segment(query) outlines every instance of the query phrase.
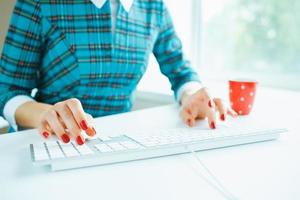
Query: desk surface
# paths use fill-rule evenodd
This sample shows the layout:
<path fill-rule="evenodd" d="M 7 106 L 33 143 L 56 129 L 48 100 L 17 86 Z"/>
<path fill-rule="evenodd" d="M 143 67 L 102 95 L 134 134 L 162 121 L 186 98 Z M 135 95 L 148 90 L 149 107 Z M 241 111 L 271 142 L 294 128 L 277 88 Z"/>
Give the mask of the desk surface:
<path fill-rule="evenodd" d="M 102 166 L 57 172 L 50 172 L 50 168 L 34 168 L 30 161 L 28 144 L 41 141 L 35 129 L 23 132 L 0 136 L 0 200 L 27 199 L 33 200 L 48 199 L 104 199 L 161 200 L 191 200 L 195 199 L 215 200 L 224 199 L 199 176 L 199 168 L 197 163 L 191 155 L 181 155 L 141 161 L 131 162 L 107 166 Z M 249 117 L 236 119 L 236 123 L 244 123 L 249 124 L 257 122 L 276 123 L 288 128 L 289 132 L 276 141 L 241 146 L 223 149 L 204 151 L 198 153 L 203 162 L 207 165 L 229 190 L 242 200 L 263 200 L 267 199 L 278 200 L 300 200 L 300 187 L 300 130 L 299 126 L 300 118 L 300 108 L 299 103 L 300 97 L 299 93 L 272 90 L 261 90 L 257 97 L 253 113 Z M 178 115 L 178 107 L 173 105 L 149 109 L 96 119 L 97 131 L 102 134 L 133 130 L 141 128 L 164 128 L 183 127 Z"/>

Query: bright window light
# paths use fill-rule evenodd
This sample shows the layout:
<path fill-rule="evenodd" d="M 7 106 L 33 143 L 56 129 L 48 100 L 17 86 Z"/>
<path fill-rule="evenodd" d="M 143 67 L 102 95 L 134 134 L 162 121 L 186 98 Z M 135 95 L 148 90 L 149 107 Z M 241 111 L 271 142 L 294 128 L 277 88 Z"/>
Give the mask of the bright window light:
<path fill-rule="evenodd" d="M 202 0 L 203 30 L 203 44 L 202 66 L 200 71 L 204 77 L 218 80 L 227 79 L 231 77 L 244 77 L 257 79 L 263 85 L 300 90 L 300 15 L 299 11 L 300 7 L 300 2 L 296 0 L 287 0 L 283 1 L 273 0 Z"/>
<path fill-rule="evenodd" d="M 287 89 L 300 90 L 300 13 L 300 1 L 296 0 L 287 0 L 283 1 L 273 0 L 191 0 L 181 1 L 165 0 L 170 11 L 177 31 L 183 43 L 184 50 L 187 58 L 191 59 L 193 67 L 197 69 L 203 82 L 223 82 L 231 78 L 247 78 L 259 80 L 261 86 L 268 86 L 276 88 L 283 88 Z M 161 92 L 171 94 L 170 85 L 167 79 L 160 74 L 158 65 L 152 57 L 146 74 L 138 88 L 142 90 Z M 199 41 L 196 37 L 201 37 L 200 42 L 194 42 Z M 195 17 L 197 13 L 201 17 Z"/>

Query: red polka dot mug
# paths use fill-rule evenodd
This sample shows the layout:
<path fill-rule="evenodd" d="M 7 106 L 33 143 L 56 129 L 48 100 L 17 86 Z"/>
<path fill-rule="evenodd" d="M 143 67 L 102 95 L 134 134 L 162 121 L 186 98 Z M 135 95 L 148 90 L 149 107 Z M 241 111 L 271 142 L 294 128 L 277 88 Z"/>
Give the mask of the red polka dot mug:
<path fill-rule="evenodd" d="M 244 79 L 236 79 L 232 80 L 229 80 L 229 96 L 231 108 L 235 111 L 240 115 L 248 115 L 251 111 L 252 110 L 256 92 L 257 86 L 257 81 L 250 80 Z"/>

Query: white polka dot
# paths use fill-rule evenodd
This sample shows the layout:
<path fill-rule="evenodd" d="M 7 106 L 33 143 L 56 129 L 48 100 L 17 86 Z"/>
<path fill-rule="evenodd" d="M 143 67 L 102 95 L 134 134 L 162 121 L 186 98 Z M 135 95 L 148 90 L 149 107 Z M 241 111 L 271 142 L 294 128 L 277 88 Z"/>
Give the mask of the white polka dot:
<path fill-rule="evenodd" d="M 244 97 L 241 97 L 240 100 L 241 101 L 243 102 L 245 99 Z"/>
<path fill-rule="evenodd" d="M 241 85 L 241 89 L 244 90 L 245 89 L 245 85 Z"/>
<path fill-rule="evenodd" d="M 252 92 L 250 92 L 250 96 L 253 96 L 255 94 Z"/>
<path fill-rule="evenodd" d="M 240 110 L 240 111 L 237 112 L 240 114 L 244 113 Z"/>
<path fill-rule="evenodd" d="M 232 91 L 234 90 L 230 89 L 230 93 L 234 92 Z"/>
<path fill-rule="evenodd" d="M 248 106 L 249 109 L 253 107 L 252 106 L 250 103 Z"/>
<path fill-rule="evenodd" d="M 230 102 L 230 105 L 233 106 L 233 102 Z"/>

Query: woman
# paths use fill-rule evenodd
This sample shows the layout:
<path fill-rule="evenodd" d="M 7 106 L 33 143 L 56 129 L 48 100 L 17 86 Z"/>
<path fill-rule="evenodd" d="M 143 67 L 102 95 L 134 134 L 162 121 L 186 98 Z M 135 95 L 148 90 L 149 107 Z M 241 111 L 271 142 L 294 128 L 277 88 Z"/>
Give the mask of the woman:
<path fill-rule="evenodd" d="M 80 146 L 85 143 L 80 131 L 85 130 L 88 135 L 93 136 L 96 132 L 91 123 L 92 116 L 96 117 L 129 111 L 133 102 L 135 89 L 146 69 L 149 56 L 152 51 L 159 63 L 161 72 L 169 78 L 176 98 L 181 105 L 180 114 L 184 122 L 190 126 L 194 125 L 196 119 L 208 118 L 210 128 L 216 128 L 215 114 L 218 110 L 220 119 L 225 121 L 227 110 L 219 98 L 210 98 L 207 91 L 202 86 L 197 75 L 191 68 L 183 55 L 181 43 L 176 34 L 169 14 L 162 0 L 79 0 L 75 1 L 63 0 L 17 0 L 12 16 L 0 62 L 0 107 L 1 115 L 5 117 L 13 127 L 19 126 L 38 129 L 41 135 L 46 138 L 53 134 L 67 144 L 73 137 Z M 33 99 L 30 94 L 34 88 L 38 89 Z M 232 115 L 232 111 L 227 112 Z"/>

